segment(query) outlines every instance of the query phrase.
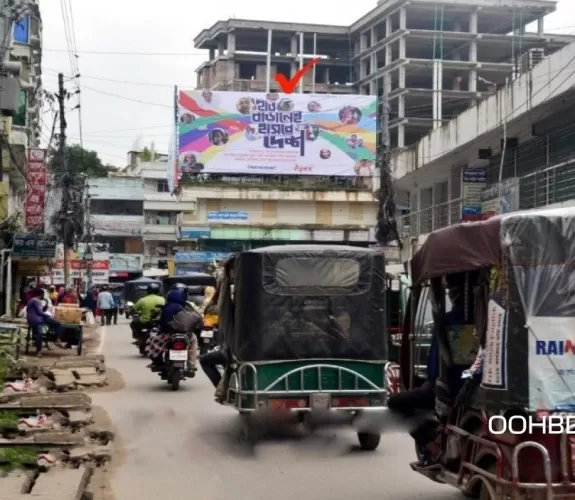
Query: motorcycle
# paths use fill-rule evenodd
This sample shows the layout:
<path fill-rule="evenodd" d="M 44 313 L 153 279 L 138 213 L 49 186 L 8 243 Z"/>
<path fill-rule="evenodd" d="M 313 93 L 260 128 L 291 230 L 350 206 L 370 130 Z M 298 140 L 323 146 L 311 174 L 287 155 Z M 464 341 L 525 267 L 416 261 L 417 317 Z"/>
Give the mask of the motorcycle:
<path fill-rule="evenodd" d="M 130 319 L 134 314 L 134 303 L 129 301 L 125 303 L 125 315 L 126 319 Z"/>
<path fill-rule="evenodd" d="M 194 376 L 194 371 L 189 375 L 188 364 L 188 356 L 189 342 L 186 334 L 174 334 L 171 337 L 162 356 L 164 361 L 161 366 L 152 367 L 152 371 L 158 372 L 161 379 L 166 381 L 171 387 L 173 391 L 178 391 L 181 380 L 185 380 L 187 375 Z"/>
<path fill-rule="evenodd" d="M 199 354 L 203 355 L 210 351 L 214 350 L 217 345 L 217 326 L 206 325 L 204 322 L 204 327 L 200 334 L 199 343 Z"/>
<path fill-rule="evenodd" d="M 158 328 L 152 325 L 152 326 L 141 327 L 134 336 L 135 340 L 134 339 L 133 345 L 137 346 L 139 352 L 142 356 L 146 356 L 146 347 L 148 339 L 152 336 L 158 333 Z M 134 317 L 137 319 L 137 316 Z"/>

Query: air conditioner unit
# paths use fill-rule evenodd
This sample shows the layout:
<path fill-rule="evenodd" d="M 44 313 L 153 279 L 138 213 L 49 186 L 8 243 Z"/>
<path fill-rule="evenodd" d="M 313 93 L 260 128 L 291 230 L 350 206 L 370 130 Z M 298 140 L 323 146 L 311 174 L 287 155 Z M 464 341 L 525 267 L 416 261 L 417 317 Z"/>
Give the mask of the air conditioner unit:
<path fill-rule="evenodd" d="M 12 115 L 17 111 L 19 104 L 19 99 L 20 83 L 19 79 L 6 76 L 0 76 L 0 108 L 5 114 Z"/>

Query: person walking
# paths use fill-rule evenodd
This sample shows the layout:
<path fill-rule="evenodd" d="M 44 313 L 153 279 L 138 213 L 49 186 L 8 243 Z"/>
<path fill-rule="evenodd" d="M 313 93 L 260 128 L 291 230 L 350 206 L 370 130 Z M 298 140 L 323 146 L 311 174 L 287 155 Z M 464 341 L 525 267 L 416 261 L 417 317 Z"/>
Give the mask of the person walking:
<path fill-rule="evenodd" d="M 111 293 L 114 301 L 114 309 L 112 314 L 113 324 L 117 326 L 119 310 L 121 305 L 121 294 L 119 288 L 115 288 Z"/>
<path fill-rule="evenodd" d="M 102 286 L 101 290 L 98 296 L 97 303 L 98 308 L 101 313 L 102 322 L 102 326 L 109 325 L 111 324 L 112 316 L 114 311 L 115 305 L 114 299 L 112 295 L 108 290 L 106 286 Z"/>

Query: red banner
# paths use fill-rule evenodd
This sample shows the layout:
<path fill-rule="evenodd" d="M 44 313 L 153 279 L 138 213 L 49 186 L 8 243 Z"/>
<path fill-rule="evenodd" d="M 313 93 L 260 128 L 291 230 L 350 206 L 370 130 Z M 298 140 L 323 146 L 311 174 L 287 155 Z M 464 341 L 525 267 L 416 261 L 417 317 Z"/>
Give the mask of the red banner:
<path fill-rule="evenodd" d="M 25 225 L 28 229 L 37 230 L 44 228 L 44 218 L 46 195 L 47 174 L 46 159 L 46 149 L 32 148 L 28 150 L 28 160 L 26 180 L 27 184 L 27 191 L 25 205 Z"/>

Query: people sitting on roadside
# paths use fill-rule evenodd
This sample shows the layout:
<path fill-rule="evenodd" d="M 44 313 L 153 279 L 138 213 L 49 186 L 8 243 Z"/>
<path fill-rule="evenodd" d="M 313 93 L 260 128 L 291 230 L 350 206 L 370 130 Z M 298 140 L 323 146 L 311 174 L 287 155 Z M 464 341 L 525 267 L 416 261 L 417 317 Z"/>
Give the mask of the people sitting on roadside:
<path fill-rule="evenodd" d="M 136 339 L 139 337 L 139 333 L 142 328 L 150 328 L 152 322 L 158 314 L 158 312 L 165 304 L 165 299 L 161 295 L 160 286 L 156 283 L 150 283 L 147 288 L 147 295 L 138 300 L 134 306 L 134 309 L 136 316 L 130 324 L 132 330 L 133 338 Z"/>
<path fill-rule="evenodd" d="M 191 309 L 188 305 L 187 286 L 178 284 L 167 294 L 166 304 L 162 310 L 159 321 L 160 333 L 149 338 L 146 348 L 146 352 L 152 360 L 152 365 L 157 366 L 161 366 L 163 362 L 163 354 L 166 345 L 172 335 L 178 333 L 187 335 L 188 339 L 188 358 L 189 372 L 193 374 L 196 370 L 196 362 L 198 346 L 198 342 L 196 334 L 201 331 L 203 324 L 203 319 L 201 315 Z"/>
<path fill-rule="evenodd" d="M 32 299 L 28 303 L 26 307 L 26 317 L 29 326 L 32 330 L 37 356 L 41 357 L 44 335 L 46 327 L 50 327 L 53 329 L 56 345 L 61 348 L 66 348 L 66 345 L 61 341 L 62 333 L 62 329 L 61 324 L 57 321 L 48 313 L 44 310 L 45 306 L 41 302 L 45 292 L 39 288 L 34 291 Z"/>

